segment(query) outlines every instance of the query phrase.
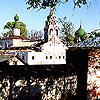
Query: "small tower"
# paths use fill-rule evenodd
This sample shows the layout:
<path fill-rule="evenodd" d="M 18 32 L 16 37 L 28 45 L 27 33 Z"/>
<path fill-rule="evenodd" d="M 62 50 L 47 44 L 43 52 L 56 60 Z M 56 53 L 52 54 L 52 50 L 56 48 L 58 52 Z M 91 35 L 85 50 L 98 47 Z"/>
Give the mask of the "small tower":
<path fill-rule="evenodd" d="M 14 17 L 14 21 L 15 25 L 14 23 L 13 35 L 18 36 L 20 36 L 20 29 L 17 28 L 16 25 L 17 27 L 17 23 L 19 20 L 19 16 L 16 14 Z"/>
<path fill-rule="evenodd" d="M 54 15 L 54 13 L 55 7 L 51 7 L 53 8 L 50 8 L 50 13 L 47 17 L 47 21 L 45 21 L 44 34 L 44 41 L 47 42 L 49 41 L 56 36 L 58 36 L 58 30 L 56 18 Z"/>

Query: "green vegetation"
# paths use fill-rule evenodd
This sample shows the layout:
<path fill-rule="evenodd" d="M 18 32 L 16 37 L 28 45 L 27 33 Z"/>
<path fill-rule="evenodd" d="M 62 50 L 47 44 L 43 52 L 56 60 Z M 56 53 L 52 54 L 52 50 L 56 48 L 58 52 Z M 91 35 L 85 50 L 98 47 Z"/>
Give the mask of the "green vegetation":
<path fill-rule="evenodd" d="M 28 9 L 33 8 L 33 9 L 40 8 L 40 9 L 43 8 L 44 9 L 48 7 L 53 7 L 62 3 L 66 3 L 70 1 L 68 0 L 27 0 L 27 3 L 25 3 L 29 5 Z M 74 6 L 74 7 L 77 6 L 80 8 L 81 6 L 87 4 L 87 1 L 89 0 L 73 0 Z"/>
<path fill-rule="evenodd" d="M 7 23 L 4 27 L 4 29 L 8 29 L 9 31 L 5 33 L 3 33 L 1 34 L 5 37 L 8 37 L 12 35 L 13 33 L 13 29 L 15 28 L 19 28 L 20 30 L 20 35 L 25 38 L 27 37 L 27 30 L 26 26 L 23 22 L 19 21 L 19 16 L 16 14 L 14 18 L 14 22 L 7 22 Z"/>
<path fill-rule="evenodd" d="M 59 18 L 59 22 L 61 23 L 61 34 L 60 38 L 62 42 L 68 46 L 73 45 L 75 45 L 75 41 L 74 30 L 74 24 L 71 23 L 73 22 L 67 21 L 66 17 L 62 18 L 63 19 Z"/>
<path fill-rule="evenodd" d="M 43 40 L 42 37 L 43 39 L 43 35 L 42 31 L 34 31 L 34 33 L 32 29 L 31 31 L 28 35 L 28 36 L 31 41 L 36 41 Z"/>

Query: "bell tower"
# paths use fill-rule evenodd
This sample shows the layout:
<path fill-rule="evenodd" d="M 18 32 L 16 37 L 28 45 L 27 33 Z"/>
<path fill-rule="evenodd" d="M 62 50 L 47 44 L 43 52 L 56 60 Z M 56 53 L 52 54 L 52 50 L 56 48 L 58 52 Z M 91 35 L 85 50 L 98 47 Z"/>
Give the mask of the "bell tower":
<path fill-rule="evenodd" d="M 51 40 L 51 39 L 56 37 L 57 35 L 58 37 L 58 30 L 56 18 L 54 15 L 54 13 L 55 7 L 51 7 L 53 8 L 50 8 L 50 12 L 48 16 L 47 17 L 47 21 L 45 21 L 44 34 L 44 41 L 47 42 Z"/>

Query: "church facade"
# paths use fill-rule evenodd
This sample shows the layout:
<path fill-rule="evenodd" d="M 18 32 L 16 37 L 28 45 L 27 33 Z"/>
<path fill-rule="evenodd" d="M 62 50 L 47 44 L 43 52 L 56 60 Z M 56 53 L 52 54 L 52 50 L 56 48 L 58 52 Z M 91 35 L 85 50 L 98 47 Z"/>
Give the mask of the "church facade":
<path fill-rule="evenodd" d="M 47 16 L 47 21 L 45 21 L 44 34 L 44 41 L 40 42 L 31 42 L 28 40 L 26 40 L 20 37 L 20 30 L 18 29 L 14 29 L 14 35 L 7 38 L 4 38 L 2 41 L 2 49 L 15 47 L 15 50 L 11 51 L 9 49 L 9 54 L 15 54 L 21 57 L 24 61 L 30 65 L 47 64 L 66 64 L 66 50 L 68 49 L 60 40 L 58 36 L 59 30 L 58 26 L 57 28 L 57 24 L 56 17 L 54 15 L 54 8 L 51 8 L 49 16 Z M 17 47 L 17 49 L 19 48 L 23 48 L 21 47 L 26 48 L 25 52 L 23 49 L 23 51 L 19 50 L 16 50 Z"/>

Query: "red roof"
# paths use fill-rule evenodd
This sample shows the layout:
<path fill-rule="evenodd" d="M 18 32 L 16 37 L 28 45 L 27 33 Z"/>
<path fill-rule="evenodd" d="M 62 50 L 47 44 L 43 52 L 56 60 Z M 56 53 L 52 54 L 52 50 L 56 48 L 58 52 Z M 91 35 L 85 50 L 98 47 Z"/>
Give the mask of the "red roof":
<path fill-rule="evenodd" d="M 5 37 L 7 38 L 2 38 L 2 40 L 6 40 L 13 39 L 19 39 L 23 40 L 26 39 L 20 36 L 17 36 L 13 35 L 15 36 Z"/>

